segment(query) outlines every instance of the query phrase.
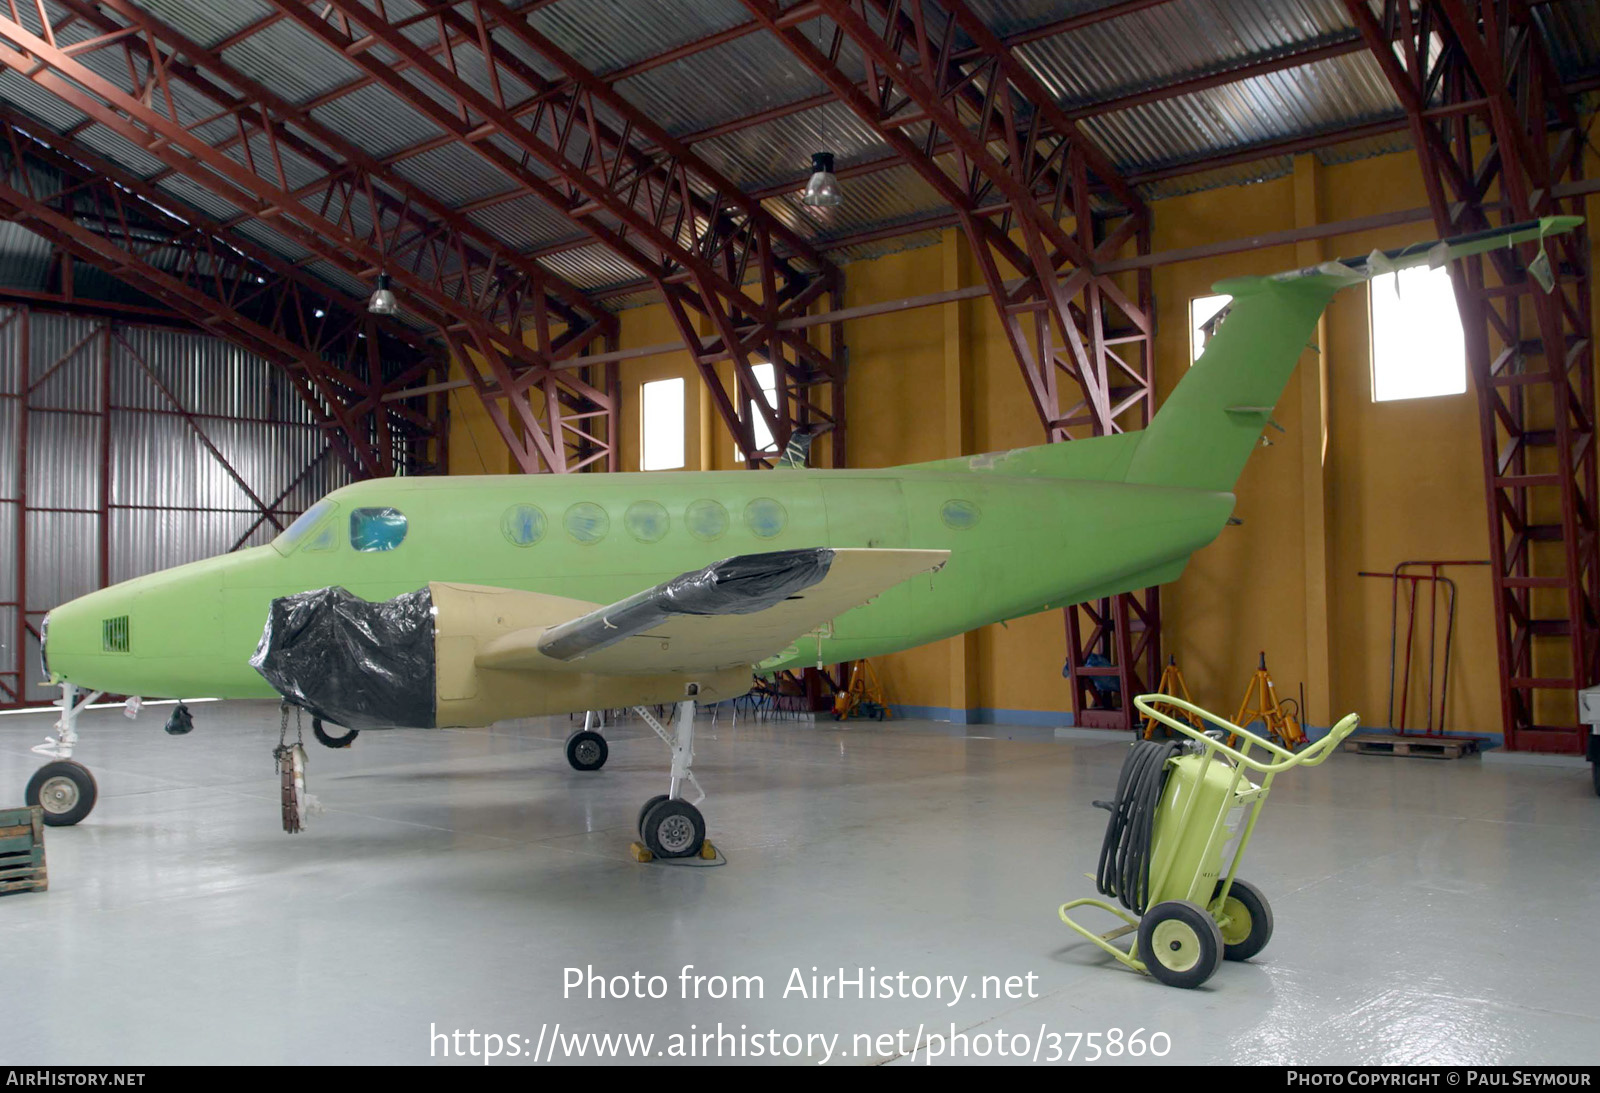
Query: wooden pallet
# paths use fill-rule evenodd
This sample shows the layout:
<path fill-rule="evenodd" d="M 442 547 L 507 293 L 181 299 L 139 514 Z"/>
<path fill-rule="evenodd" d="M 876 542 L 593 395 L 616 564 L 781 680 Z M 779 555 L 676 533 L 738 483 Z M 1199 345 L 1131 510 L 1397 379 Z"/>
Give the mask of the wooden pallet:
<path fill-rule="evenodd" d="M 0 810 L 0 894 L 22 891 L 45 891 L 48 887 L 44 840 L 43 809 L 35 807 Z"/>
<path fill-rule="evenodd" d="M 1443 737 L 1439 736 L 1358 734 L 1347 738 L 1343 744 L 1343 750 L 1362 754 L 1441 759 L 1458 759 L 1465 755 L 1476 753 L 1479 749 L 1479 739 L 1471 737 Z"/>

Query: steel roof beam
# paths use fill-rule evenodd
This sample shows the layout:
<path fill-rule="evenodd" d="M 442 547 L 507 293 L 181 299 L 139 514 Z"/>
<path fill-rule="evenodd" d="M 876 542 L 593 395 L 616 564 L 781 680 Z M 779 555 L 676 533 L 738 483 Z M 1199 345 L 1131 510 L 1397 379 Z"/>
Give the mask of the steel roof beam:
<path fill-rule="evenodd" d="M 509 285 L 525 282 L 542 290 L 568 322 L 610 324 L 610 315 L 594 306 L 582 292 L 538 264 L 504 248 L 492 235 L 366 153 L 359 145 L 312 118 L 311 109 L 287 102 L 222 59 L 222 47 L 208 50 L 129 0 L 52 0 L 112 36 L 135 26 L 167 71 L 219 106 L 219 111 L 202 123 L 234 116 L 239 121 L 233 133 L 212 146 L 220 152 L 242 146 L 246 136 L 267 135 L 326 171 L 325 177 L 291 192 L 302 201 L 319 197 L 334 208 L 349 203 L 346 216 L 379 226 L 391 219 L 397 226 L 393 246 L 403 246 L 402 227 L 409 235 L 413 257 L 421 240 L 433 240 L 441 251 L 458 256 L 459 268 L 447 288 L 461 296 L 475 282 Z M 370 278 L 377 270 L 361 269 L 356 272 Z M 177 172 L 170 167 L 153 181 Z"/>
<path fill-rule="evenodd" d="M 1120 429 L 1113 415 L 1108 368 L 1123 371 L 1149 391 L 1149 378 L 1097 342 L 1086 345 L 1079 319 L 1099 305 L 1074 303 L 1080 293 L 1113 301 L 1137 329 L 1148 330 L 1149 321 L 1109 278 L 1096 278 L 1092 269 L 1096 254 L 1105 259 L 1138 234 L 1145 208 L 1101 156 L 1054 107 L 1033 101 L 1038 86 L 1016 71 L 998 41 L 981 29 L 972 40 L 991 49 L 979 73 L 950 65 L 952 25 L 969 34 L 970 15 L 961 4 L 947 0 L 944 25 L 929 25 L 939 10 L 928 5 L 885 5 L 878 16 L 842 0 L 820 0 L 820 6 L 868 57 L 870 92 L 865 91 L 804 33 L 778 24 L 776 6 L 764 0 L 743 1 L 861 120 L 872 126 L 957 213 L 970 239 L 1041 418 L 1053 440 L 1069 437 L 1085 412 L 1098 433 Z M 1135 214 L 1108 239 L 1096 240 L 1088 202 L 1091 177 L 1126 197 Z M 994 220 L 979 213 L 991 190 L 998 190 L 1015 206 L 1015 218 Z M 929 152 L 941 137 L 951 142 L 957 161 L 957 175 L 947 174 Z M 1084 395 L 1075 406 L 1063 407 L 1056 382 L 1059 371 L 1072 376 Z M 1030 278 L 1022 291 L 1005 290 L 997 262 L 1006 262 Z M 1040 330 L 1028 330 L 1027 316 L 1041 314 L 1041 304 L 1054 332 L 1054 344 L 1039 342 Z M 904 131 L 908 118 L 930 123 L 930 137 L 919 146 Z M 968 90 L 978 90 L 985 107 L 974 128 L 965 111 Z M 1056 273 L 1064 265 L 1078 266 L 1079 276 L 1060 282 Z M 1054 176 L 1055 188 L 1040 201 L 1039 181 Z M 1077 235 L 1069 235 L 1059 218 L 1077 215 Z M 1012 223 L 1021 231 L 1022 245 L 1008 237 Z M 903 30 L 902 19 L 912 21 L 911 34 Z M 910 50 L 916 59 L 908 63 L 901 50 Z"/>
<path fill-rule="evenodd" d="M 348 0 L 334 0 L 327 19 L 295 0 L 271 0 L 286 15 L 533 194 L 562 213 L 660 288 L 687 345 L 699 344 L 698 317 L 704 315 L 721 336 L 720 346 L 700 362 L 717 407 L 745 452 L 756 452 L 751 406 L 781 447 L 806 408 L 808 388 L 842 380 L 842 369 L 803 337 L 777 330 L 777 320 L 806 310 L 837 276 L 830 263 L 581 66 L 496 0 L 476 0 L 436 11 L 433 38 L 443 38 L 456 17 L 484 30 L 477 44 L 431 55 L 419 34 L 399 29 L 385 13 Z M 490 24 L 548 60 L 581 91 L 544 99 L 521 119 L 517 110 L 528 103 L 507 90 L 526 82 L 526 70 L 487 34 Z M 769 407 L 752 370 L 756 350 L 781 368 L 783 399 Z M 376 55 L 378 45 L 446 94 L 447 102 L 423 93 L 393 70 L 393 59 Z M 821 276 L 806 278 L 783 267 L 775 248 L 779 242 L 817 263 Z M 731 357 L 737 377 L 738 398 L 722 390 L 711 360 Z M 486 68 L 487 92 L 462 79 L 458 65 L 470 54 Z M 623 131 L 611 140 L 599 131 L 602 111 L 619 119 Z M 748 316 L 758 320 L 758 333 L 748 338 L 737 334 Z M 762 284 L 759 301 L 743 287 L 750 273 Z M 637 133 L 657 150 L 644 154 L 631 141 Z M 571 136 L 577 131 L 589 138 L 580 154 Z"/>
<path fill-rule="evenodd" d="M 79 149 L 63 148 L 64 138 L 40 135 L 19 126 L 15 113 L 0 111 L 0 211 L 78 258 L 115 275 L 209 333 L 221 336 L 278 365 L 357 478 L 395 474 L 391 428 L 420 437 L 440 435 L 440 422 L 416 407 L 384 401 L 385 376 L 352 372 L 350 364 L 382 344 L 401 363 L 387 379 L 398 390 L 435 372 L 442 362 L 431 346 L 415 344 L 393 324 L 378 322 L 349 300 L 339 299 L 262 248 L 226 233 L 220 226 L 165 194 L 151 194 L 142 181 Z M 156 253 L 176 250 L 184 256 L 173 270 L 155 264 Z M 53 187 L 40 182 L 52 176 L 62 181 Z"/>
<path fill-rule="evenodd" d="M 439 224 L 419 229 L 406 206 L 386 221 L 372 177 L 354 172 L 333 179 L 321 205 L 313 211 L 290 190 L 281 152 L 282 129 L 261 105 L 264 162 L 249 154 L 236 159 L 208 144 L 196 131 L 208 118 L 185 125 L 177 122 L 171 80 L 179 61 L 149 21 L 71 50 L 59 48 L 49 27 L 41 38 L 16 21 L 0 16 L 0 63 L 38 83 L 96 122 L 146 150 L 183 176 L 276 228 L 281 234 L 359 278 L 387 270 L 412 312 L 446 333 L 465 328 L 502 359 L 515 381 L 504 389 L 527 426 L 524 435 L 507 437 L 524 471 L 567 470 L 569 449 L 586 450 L 590 441 L 558 425 L 554 413 L 537 430 L 530 424 L 537 416 L 529 404 L 529 389 L 554 378 L 564 399 L 580 412 L 600 408 L 615 416 L 614 400 L 579 375 L 553 372 L 550 362 L 580 349 L 614 323 L 614 318 L 584 299 L 596 320 L 556 338 L 549 317 L 557 307 L 543 289 L 553 279 L 537 268 L 527 277 L 492 277 L 493 268 L 524 260 L 491 250 L 491 270 L 467 277 L 472 255 L 465 240 Z M 82 63 L 81 55 L 109 48 L 125 56 L 131 91 Z M 364 205 L 374 216 L 363 230 L 353 210 Z"/>

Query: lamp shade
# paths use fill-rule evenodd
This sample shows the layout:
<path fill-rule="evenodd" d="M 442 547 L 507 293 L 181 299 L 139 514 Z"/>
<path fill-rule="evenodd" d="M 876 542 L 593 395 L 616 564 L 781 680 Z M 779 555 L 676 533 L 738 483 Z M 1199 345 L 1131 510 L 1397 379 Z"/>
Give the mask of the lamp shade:
<path fill-rule="evenodd" d="M 800 199 L 802 204 L 811 207 L 831 207 L 840 205 L 844 199 L 834 172 L 834 158 L 831 152 L 819 152 L 812 155 L 813 172 Z"/>

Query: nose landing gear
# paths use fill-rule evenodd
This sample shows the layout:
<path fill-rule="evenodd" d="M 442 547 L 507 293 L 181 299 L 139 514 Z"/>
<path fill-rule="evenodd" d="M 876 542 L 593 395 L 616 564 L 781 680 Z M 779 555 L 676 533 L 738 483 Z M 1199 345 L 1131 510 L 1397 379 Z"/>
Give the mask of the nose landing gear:
<path fill-rule="evenodd" d="M 68 826 L 76 824 L 89 815 L 97 800 L 97 785 L 89 769 L 74 760 L 58 760 L 46 764 L 37 771 L 30 780 L 25 790 L 25 804 L 42 808 L 44 824 L 51 826 Z"/>
<path fill-rule="evenodd" d="M 102 696 L 102 692 L 93 692 L 79 699 L 80 692 L 74 684 L 63 683 L 61 697 L 56 704 L 62 711 L 53 736 L 30 750 L 53 760 L 39 769 L 30 780 L 25 791 L 25 804 L 42 807 L 44 824 L 51 826 L 70 826 L 78 823 L 90 814 L 97 800 L 97 785 L 89 769 L 71 758 L 77 741 L 76 720 L 82 710 Z"/>

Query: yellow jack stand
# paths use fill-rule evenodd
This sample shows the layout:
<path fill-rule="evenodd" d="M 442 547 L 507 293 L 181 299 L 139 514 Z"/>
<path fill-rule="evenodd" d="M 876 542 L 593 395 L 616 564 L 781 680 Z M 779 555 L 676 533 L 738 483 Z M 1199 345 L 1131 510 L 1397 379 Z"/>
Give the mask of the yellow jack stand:
<path fill-rule="evenodd" d="M 1176 664 L 1175 656 L 1169 655 L 1168 663 L 1164 668 L 1156 692 L 1160 695 L 1180 699 L 1192 705 L 1193 701 L 1181 671 Z M 1178 706 L 1152 701 L 1152 705 L 1158 705 L 1168 708 L 1173 714 L 1186 720 L 1198 730 L 1205 732 L 1205 724 L 1198 716 Z M 1153 738 L 1158 723 L 1155 718 L 1147 716 L 1144 721 L 1143 738 L 1149 740 Z"/>
<path fill-rule="evenodd" d="M 870 662 L 864 659 L 856 661 L 852 666 L 846 689 L 835 695 L 832 714 L 835 720 L 844 720 L 857 716 L 871 718 L 881 721 L 891 716 L 886 694 Z"/>
<path fill-rule="evenodd" d="M 1273 683 L 1267 670 L 1264 650 L 1234 720 L 1235 724 L 1247 726 L 1258 720 L 1262 721 L 1269 736 L 1275 738 L 1291 750 L 1304 744 L 1307 739 L 1299 723 L 1297 703 L 1293 714 L 1277 698 Z"/>

